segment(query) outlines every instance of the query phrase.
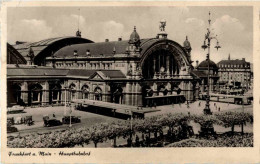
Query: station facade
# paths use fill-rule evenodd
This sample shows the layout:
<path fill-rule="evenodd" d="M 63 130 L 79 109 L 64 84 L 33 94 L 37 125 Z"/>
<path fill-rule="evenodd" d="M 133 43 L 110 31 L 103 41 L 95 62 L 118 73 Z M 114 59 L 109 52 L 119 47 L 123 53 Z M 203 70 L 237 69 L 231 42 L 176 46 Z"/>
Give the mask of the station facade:
<path fill-rule="evenodd" d="M 194 69 L 192 65 L 191 56 L 191 47 L 187 37 L 182 46 L 176 42 L 167 38 L 167 34 L 163 29 L 153 38 L 145 39 L 141 39 L 135 27 L 128 40 L 123 40 L 120 38 L 116 41 L 108 41 L 97 43 L 78 37 L 79 39 L 73 37 L 73 39 L 65 38 L 70 40 L 69 45 L 62 39 L 51 39 L 44 49 L 45 53 L 34 44 L 34 46 L 25 46 L 23 55 L 27 61 L 27 64 L 8 65 L 7 76 L 8 86 L 7 88 L 8 102 L 9 107 L 16 104 L 29 106 L 36 105 L 62 104 L 66 101 L 70 101 L 74 99 L 86 99 L 109 102 L 137 106 L 149 106 L 162 105 L 176 103 L 182 103 L 186 101 L 194 101 L 198 98 L 200 90 L 200 78 L 193 73 Z M 39 45 L 45 42 L 38 42 Z"/>

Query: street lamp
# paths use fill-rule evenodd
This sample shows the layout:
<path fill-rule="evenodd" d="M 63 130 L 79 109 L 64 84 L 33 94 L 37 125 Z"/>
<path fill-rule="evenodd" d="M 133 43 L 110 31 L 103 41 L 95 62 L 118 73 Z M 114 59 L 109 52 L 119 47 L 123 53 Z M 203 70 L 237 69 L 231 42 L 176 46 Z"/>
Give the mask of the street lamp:
<path fill-rule="evenodd" d="M 67 108 L 67 95 L 66 90 L 67 92 L 67 87 L 65 85 L 64 90 L 65 88 L 64 92 L 65 90 L 64 103 L 64 115 L 66 115 L 67 111 L 66 112 Z"/>
<path fill-rule="evenodd" d="M 217 45 L 213 48 L 216 48 L 218 50 L 220 48 L 221 48 L 217 39 L 217 34 L 216 36 L 212 36 L 211 33 L 211 28 L 210 30 L 211 23 L 210 14 L 211 14 L 209 11 L 209 21 L 208 19 L 209 27 L 207 29 L 207 34 L 205 34 L 204 44 L 200 47 L 204 49 L 208 49 L 207 58 L 208 64 L 208 68 L 207 81 L 208 79 L 207 86 L 207 91 L 206 104 L 204 110 L 204 114 L 206 114 L 211 115 L 212 113 L 210 109 L 209 98 L 210 97 L 209 94 L 209 88 L 210 74 L 209 76 L 210 72 L 210 52 L 211 40 L 214 39 L 217 41 Z"/>
<path fill-rule="evenodd" d="M 71 121 L 72 107 L 73 105 L 70 103 L 69 102 L 70 109 L 69 113 L 70 111 L 70 119 L 69 128 L 73 127 L 72 126 Z"/>

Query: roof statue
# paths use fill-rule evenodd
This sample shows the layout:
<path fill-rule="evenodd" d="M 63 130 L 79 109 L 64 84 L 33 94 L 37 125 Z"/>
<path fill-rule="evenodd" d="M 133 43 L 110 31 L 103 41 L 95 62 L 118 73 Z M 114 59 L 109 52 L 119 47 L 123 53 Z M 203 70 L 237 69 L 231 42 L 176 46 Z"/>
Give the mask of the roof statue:
<path fill-rule="evenodd" d="M 183 46 L 184 47 L 187 49 L 190 49 L 191 47 L 191 45 L 188 39 L 188 36 L 186 36 L 186 40 L 184 41 Z"/>
<path fill-rule="evenodd" d="M 76 37 L 81 37 L 81 31 L 78 30 L 76 33 Z"/>
<path fill-rule="evenodd" d="M 163 19 L 160 21 L 160 23 L 159 27 L 160 31 L 164 32 L 165 31 L 166 21 L 167 20 Z"/>
<path fill-rule="evenodd" d="M 33 60 L 35 56 L 34 57 L 34 52 L 31 47 L 30 45 L 29 49 L 28 54 L 27 56 L 31 59 L 29 60 Z"/>
<path fill-rule="evenodd" d="M 165 30 L 166 25 L 166 21 L 167 20 L 163 19 L 160 21 L 159 28 L 160 32 L 157 34 L 157 38 L 166 39 L 167 38 L 167 34 Z"/>

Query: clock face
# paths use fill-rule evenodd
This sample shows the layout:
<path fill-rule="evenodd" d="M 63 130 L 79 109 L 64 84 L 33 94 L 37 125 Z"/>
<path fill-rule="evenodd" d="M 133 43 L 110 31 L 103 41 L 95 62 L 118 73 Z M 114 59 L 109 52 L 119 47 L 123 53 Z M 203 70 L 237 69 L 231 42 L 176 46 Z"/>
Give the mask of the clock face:
<path fill-rule="evenodd" d="M 163 68 L 162 66 L 160 69 L 161 72 L 164 72 L 165 70 L 164 66 Z"/>

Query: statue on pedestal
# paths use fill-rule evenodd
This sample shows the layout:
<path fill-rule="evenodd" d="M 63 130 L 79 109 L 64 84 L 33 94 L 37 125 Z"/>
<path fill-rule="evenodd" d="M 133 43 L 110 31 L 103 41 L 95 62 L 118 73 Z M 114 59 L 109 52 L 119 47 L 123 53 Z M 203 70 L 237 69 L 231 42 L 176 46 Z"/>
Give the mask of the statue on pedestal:
<path fill-rule="evenodd" d="M 159 27 L 160 31 L 165 32 L 166 20 L 164 19 L 163 18 L 160 22 L 160 23 Z"/>

